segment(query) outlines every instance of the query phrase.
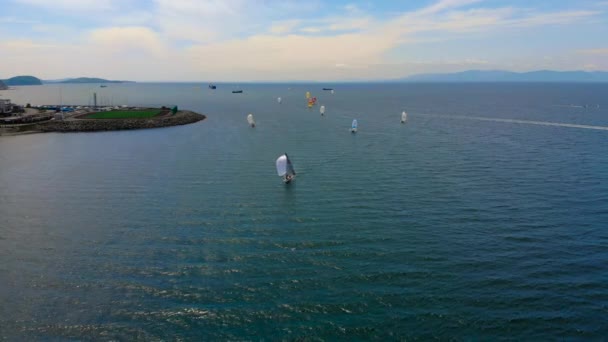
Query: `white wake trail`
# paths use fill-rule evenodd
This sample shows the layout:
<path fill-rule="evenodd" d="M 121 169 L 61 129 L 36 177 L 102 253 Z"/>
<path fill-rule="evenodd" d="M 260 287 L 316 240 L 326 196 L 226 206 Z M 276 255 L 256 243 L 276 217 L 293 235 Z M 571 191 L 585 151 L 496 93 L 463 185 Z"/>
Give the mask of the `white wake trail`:
<path fill-rule="evenodd" d="M 463 119 L 483 121 L 501 122 L 510 123 L 536 125 L 551 126 L 564 127 L 586 129 L 599 130 L 603 130 L 608 131 L 608 126 L 583 125 L 577 124 L 561 123 L 555 122 L 526 120 L 508 119 L 481 117 L 470 116 L 448 115 L 420 114 L 426 116 L 431 116 L 444 118 L 457 119 Z"/>

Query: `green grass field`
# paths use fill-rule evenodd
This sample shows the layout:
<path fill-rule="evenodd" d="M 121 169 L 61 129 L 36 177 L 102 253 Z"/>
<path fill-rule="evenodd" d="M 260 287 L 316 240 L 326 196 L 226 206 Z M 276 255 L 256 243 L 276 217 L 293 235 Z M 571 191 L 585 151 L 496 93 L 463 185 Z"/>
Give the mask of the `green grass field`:
<path fill-rule="evenodd" d="M 105 112 L 99 112 L 88 115 L 86 118 L 91 119 L 116 119 L 139 118 L 147 118 L 155 116 L 161 112 L 157 109 L 152 109 L 150 110 L 116 110 Z"/>

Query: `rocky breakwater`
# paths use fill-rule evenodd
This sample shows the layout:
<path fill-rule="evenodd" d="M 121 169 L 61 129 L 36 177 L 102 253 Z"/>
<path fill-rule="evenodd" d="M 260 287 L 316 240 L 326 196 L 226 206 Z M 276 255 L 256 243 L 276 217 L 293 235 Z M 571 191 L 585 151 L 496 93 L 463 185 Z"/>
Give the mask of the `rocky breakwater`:
<path fill-rule="evenodd" d="M 44 132 L 84 132 L 99 131 L 126 130 L 154 128 L 182 125 L 193 123 L 204 120 L 207 116 L 190 111 L 182 110 L 173 115 L 169 114 L 148 118 L 103 119 L 74 118 L 67 120 L 55 120 L 37 125 L 37 130 Z"/>

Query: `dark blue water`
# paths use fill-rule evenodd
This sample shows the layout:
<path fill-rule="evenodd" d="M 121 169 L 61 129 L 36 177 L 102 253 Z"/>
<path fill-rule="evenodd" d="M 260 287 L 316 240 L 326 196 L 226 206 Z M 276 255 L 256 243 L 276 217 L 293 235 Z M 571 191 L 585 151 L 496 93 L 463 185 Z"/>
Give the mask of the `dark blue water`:
<path fill-rule="evenodd" d="M 207 114 L 207 120 L 191 125 L 151 130 L 0 137 L 0 337 L 12 340 L 47 339 L 155 340 L 368 339 L 442 339 L 491 340 L 497 337 L 534 340 L 571 339 L 601 339 L 608 335 L 608 114 L 608 85 L 557 84 L 490 84 L 334 85 L 336 94 L 320 91 L 321 85 L 240 85 L 244 94 L 231 95 L 232 86 L 220 84 L 215 92 L 192 84 L 127 84 L 98 89 L 80 85 L 24 87 L 1 94 L 18 102 L 45 103 L 62 103 L 87 104 L 93 91 L 108 104 L 175 105 Z M 283 152 L 289 153 L 299 177 L 286 188 L 274 171 L 274 161 Z M 309 89 L 327 109 L 325 118 L 306 108 L 304 94 Z M 587 128 L 538 125 L 543 122 L 594 126 Z M 258 127 L 248 128 L 245 116 L 253 112 Z M 353 117 L 359 120 L 359 133 L 348 133 Z M 401 110 L 409 112 L 408 123 L 399 124 Z M 487 121 L 494 118 L 520 120 L 516 123 Z"/>

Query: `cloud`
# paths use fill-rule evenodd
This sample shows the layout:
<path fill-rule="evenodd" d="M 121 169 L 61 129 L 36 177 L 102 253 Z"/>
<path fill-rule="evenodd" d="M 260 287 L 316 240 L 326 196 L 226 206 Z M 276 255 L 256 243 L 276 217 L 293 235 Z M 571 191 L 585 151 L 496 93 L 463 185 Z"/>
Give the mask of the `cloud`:
<path fill-rule="evenodd" d="M 284 20 L 282 21 L 274 22 L 270 28 L 269 31 L 270 33 L 275 34 L 281 35 L 293 32 L 295 28 L 299 26 L 300 25 L 302 21 L 300 20 Z"/>
<path fill-rule="evenodd" d="M 334 22 L 328 25 L 328 30 L 333 31 L 344 31 L 359 30 L 363 30 L 369 28 L 372 23 L 372 19 L 365 17 L 360 17 L 358 18 L 347 19 L 337 20 L 332 20 Z"/>
<path fill-rule="evenodd" d="M 35 51 L 42 51 L 48 49 L 57 48 L 57 45 L 49 44 L 43 44 L 35 42 L 31 40 L 24 39 L 22 40 L 14 40 L 4 41 L 0 43 L 0 47 L 2 51 L 16 51 L 20 52 Z"/>
<path fill-rule="evenodd" d="M 169 15 L 174 14 L 187 14 L 195 16 L 201 16 L 206 17 L 210 16 L 235 15 L 239 13 L 239 9 L 246 5 L 246 2 L 239 0 L 207 0 L 203 1 L 195 0 L 155 0 L 156 5 L 160 8 L 162 12 Z"/>
<path fill-rule="evenodd" d="M 442 0 L 435 3 L 416 12 L 417 15 L 426 15 L 438 13 L 450 9 L 462 7 L 481 2 L 483 0 Z"/>
<path fill-rule="evenodd" d="M 111 27 L 92 31 L 89 36 L 92 43 L 100 47 L 105 50 L 128 52 L 143 50 L 150 53 L 158 54 L 167 49 L 158 37 L 157 33 L 146 27 Z"/>
<path fill-rule="evenodd" d="M 527 27 L 551 25 L 562 25 L 580 21 L 603 13 L 599 11 L 580 11 L 559 11 L 547 13 L 533 14 L 523 18 L 513 19 L 505 21 L 505 24 L 515 27 Z"/>
<path fill-rule="evenodd" d="M 482 0 L 439 0 L 425 7 L 389 15 L 373 10 L 374 4 L 365 4 L 365 11 L 356 3 L 335 7 L 316 0 L 304 4 L 300 1 L 258 2 L 243 0 L 155 0 L 134 11 L 135 0 L 81 0 L 59 0 L 54 2 L 39 0 L 12 0 L 34 7 L 56 10 L 73 6 L 70 11 L 98 9 L 113 11 L 111 16 L 104 16 L 103 26 L 93 23 L 89 29 L 71 26 L 73 33 L 69 35 L 56 23 L 31 28 L 39 35 L 28 40 L 4 39 L 3 46 L 11 45 L 7 64 L 4 55 L 0 73 L 14 72 L 12 68 L 33 68 L 59 73 L 55 77 L 66 77 L 65 72 L 75 73 L 81 70 L 102 70 L 105 77 L 141 80 L 162 79 L 166 76 L 172 79 L 192 80 L 210 78 L 218 80 L 274 79 L 363 79 L 401 76 L 409 73 L 472 67 L 496 67 L 496 61 L 481 52 L 470 55 L 461 55 L 451 60 L 428 58 L 428 63 L 413 61 L 417 55 L 411 52 L 416 44 L 438 45 L 445 41 L 474 37 L 489 43 L 497 33 L 520 30 L 524 33 L 532 28 L 550 25 L 570 25 L 600 16 L 603 12 L 592 6 L 587 9 L 542 11 L 529 8 L 507 7 L 492 7 Z M 577 64 L 606 65 L 600 61 L 581 61 L 582 57 L 605 56 L 605 49 L 579 50 Z M 43 51 L 51 46 L 64 54 L 50 51 L 35 56 L 33 51 Z M 62 20 L 61 25 L 74 25 L 68 20 Z"/>
<path fill-rule="evenodd" d="M 38 21 L 14 17 L 0 17 L 0 24 L 17 24 L 30 25 L 38 23 Z"/>
<path fill-rule="evenodd" d="M 351 34 L 345 34 L 337 36 L 325 37 L 294 35 L 280 37 L 268 35 L 260 35 L 241 40 L 235 40 L 214 44 L 194 46 L 189 49 L 189 53 L 194 56 L 200 56 L 200 66 L 218 69 L 228 69 L 236 67 L 244 67 L 269 71 L 279 68 L 283 71 L 305 67 L 326 67 L 340 63 L 352 63 L 379 62 L 383 52 L 393 46 L 391 40 L 369 35 Z"/>
<path fill-rule="evenodd" d="M 85 11 L 89 12 L 94 11 L 100 11 L 109 10 L 115 8 L 118 3 L 116 0 L 51 0 L 53 1 L 45 0 L 15 0 L 15 2 L 31 6 L 43 8 L 55 11 L 68 11 L 72 12 L 79 11 Z"/>
<path fill-rule="evenodd" d="M 318 27 L 303 27 L 305 28 L 301 28 L 300 31 L 306 33 L 318 33 L 323 31 L 323 29 Z"/>
<path fill-rule="evenodd" d="M 577 53 L 580 54 L 587 55 L 604 56 L 608 56 L 608 48 L 597 48 L 595 49 L 590 49 L 578 50 Z"/>

